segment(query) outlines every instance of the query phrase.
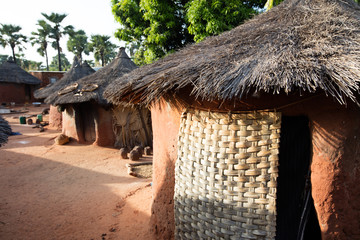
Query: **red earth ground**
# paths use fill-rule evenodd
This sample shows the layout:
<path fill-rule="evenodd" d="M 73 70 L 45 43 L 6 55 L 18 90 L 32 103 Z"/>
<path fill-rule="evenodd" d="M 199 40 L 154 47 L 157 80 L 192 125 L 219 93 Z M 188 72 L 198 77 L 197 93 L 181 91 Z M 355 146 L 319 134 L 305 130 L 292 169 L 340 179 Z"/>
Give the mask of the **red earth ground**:
<path fill-rule="evenodd" d="M 44 132 L 40 132 L 38 128 L 33 128 L 34 125 L 19 125 L 19 116 L 34 114 L 40 114 L 44 107 L 43 103 L 41 107 L 26 107 L 30 112 L 2 115 L 11 125 L 13 132 L 19 132 L 23 135 L 10 136 L 8 143 L 0 149 L 0 239 L 13 240 L 34 239 L 38 240 L 57 239 L 106 240 L 117 239 L 154 239 L 149 230 L 149 224 L 151 209 L 151 179 L 136 178 L 128 175 L 125 164 L 132 162 L 128 160 L 121 160 L 117 149 L 99 147 L 91 145 L 82 145 L 73 141 L 68 144 L 60 146 L 54 144 L 54 138 L 61 133 L 57 130 L 46 128 Z M 18 111 L 24 107 L 16 107 Z M 47 120 L 47 114 L 43 120 Z M 34 123 L 37 117 L 33 117 Z"/>

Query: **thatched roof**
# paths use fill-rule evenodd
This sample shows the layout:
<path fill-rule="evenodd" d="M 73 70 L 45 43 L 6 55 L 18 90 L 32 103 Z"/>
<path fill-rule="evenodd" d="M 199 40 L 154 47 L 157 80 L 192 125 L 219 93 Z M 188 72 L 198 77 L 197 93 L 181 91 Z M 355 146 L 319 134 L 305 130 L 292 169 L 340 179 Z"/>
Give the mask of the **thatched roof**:
<path fill-rule="evenodd" d="M 108 84 L 109 84 L 114 80 L 131 71 L 137 67 L 131 60 L 126 53 L 124 48 L 120 48 L 119 52 L 114 60 L 110 63 L 93 74 L 82 78 L 76 82 L 77 86 L 71 91 L 65 94 L 59 95 L 50 103 L 57 105 L 75 103 L 87 102 L 92 100 L 97 102 L 102 105 L 106 105 L 109 103 L 103 98 L 103 93 Z M 118 84 L 124 84 L 119 82 Z"/>
<path fill-rule="evenodd" d="M 12 131 L 11 128 L 6 120 L 4 120 L 0 115 L 0 147 L 6 143 L 9 135 L 10 135 Z"/>
<path fill-rule="evenodd" d="M 233 29 L 218 36 L 208 38 L 197 44 L 191 45 L 152 64 L 142 67 L 119 79 L 109 86 L 105 94 L 110 102 L 117 104 L 124 100 L 129 101 L 141 101 L 147 104 L 161 97 L 171 96 L 181 89 L 189 86 L 192 90 L 192 94 L 199 99 L 210 100 L 226 100 L 243 98 L 251 91 L 263 91 L 275 94 L 282 92 L 288 93 L 298 91 L 314 92 L 321 90 L 343 103 L 347 97 L 357 102 L 355 95 L 359 91 L 360 71 L 360 8 L 351 0 L 287 0 L 278 6 Z M 117 82 L 130 82 L 124 87 Z"/>
<path fill-rule="evenodd" d="M 0 82 L 13 83 L 22 84 L 37 85 L 41 83 L 41 80 L 33 76 L 24 70 L 13 61 L 9 60 L 4 62 L 4 63 L 0 65 Z"/>
<path fill-rule="evenodd" d="M 34 97 L 40 99 L 41 99 L 45 98 L 45 102 L 48 103 L 52 103 L 55 98 L 57 97 L 58 91 L 62 89 L 66 86 L 85 76 L 86 76 L 95 72 L 85 61 L 83 64 L 80 64 L 76 56 L 74 59 L 72 66 L 69 71 L 64 74 L 63 77 L 54 83 L 50 84 L 43 88 L 39 89 L 38 90 L 34 92 Z"/>

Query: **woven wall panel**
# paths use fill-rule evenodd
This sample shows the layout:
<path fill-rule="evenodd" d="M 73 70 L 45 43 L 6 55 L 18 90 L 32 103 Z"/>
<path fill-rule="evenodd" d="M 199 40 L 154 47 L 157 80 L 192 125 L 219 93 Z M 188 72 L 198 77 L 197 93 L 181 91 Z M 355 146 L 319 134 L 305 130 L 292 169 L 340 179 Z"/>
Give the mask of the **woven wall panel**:
<path fill-rule="evenodd" d="M 276 181 L 278 174 L 278 152 L 280 137 L 281 114 L 273 112 L 260 112 L 237 114 L 226 114 L 192 110 L 182 114 L 178 146 L 178 156 L 175 173 L 175 193 L 174 197 L 176 226 L 175 235 L 176 239 L 274 239 L 276 227 Z"/>

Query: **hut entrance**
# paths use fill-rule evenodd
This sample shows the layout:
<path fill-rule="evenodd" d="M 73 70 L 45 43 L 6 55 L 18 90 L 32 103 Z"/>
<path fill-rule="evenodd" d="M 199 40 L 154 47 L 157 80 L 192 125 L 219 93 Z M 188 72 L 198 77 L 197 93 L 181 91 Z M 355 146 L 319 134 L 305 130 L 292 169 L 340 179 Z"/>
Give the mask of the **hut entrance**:
<path fill-rule="evenodd" d="M 86 142 L 91 142 L 91 143 L 95 142 L 96 138 L 95 124 L 94 119 L 95 119 L 93 106 L 90 104 L 81 104 L 79 108 L 78 107 L 79 114 L 78 114 L 80 126 L 81 131 Z"/>
<path fill-rule="evenodd" d="M 308 118 L 303 116 L 295 117 L 290 117 L 282 116 L 280 144 L 279 161 L 279 172 L 276 203 L 277 207 L 276 228 L 276 239 L 295 239 L 299 240 L 306 239 L 321 239 L 321 233 L 311 194 L 310 169 L 311 149 L 311 141 Z"/>

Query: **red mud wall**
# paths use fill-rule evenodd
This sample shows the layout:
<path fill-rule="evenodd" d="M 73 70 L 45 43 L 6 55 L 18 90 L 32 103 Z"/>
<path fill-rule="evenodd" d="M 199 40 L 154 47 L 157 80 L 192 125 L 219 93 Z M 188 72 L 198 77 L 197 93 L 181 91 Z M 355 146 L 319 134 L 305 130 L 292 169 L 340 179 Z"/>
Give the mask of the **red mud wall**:
<path fill-rule="evenodd" d="M 30 71 L 29 73 L 34 76 L 41 80 L 43 82 L 40 85 L 40 87 L 43 87 L 49 84 L 50 82 L 50 78 L 54 77 L 55 78 L 58 80 L 62 78 L 65 72 L 49 71 L 50 72 L 42 71 Z"/>
<path fill-rule="evenodd" d="M 311 169 L 312 194 L 322 234 L 322 239 L 360 239 L 360 108 L 350 103 L 347 107 L 338 104 L 332 98 L 318 97 L 286 108 L 282 110 L 283 115 L 304 115 L 309 117 L 312 138 L 313 154 Z M 163 103 L 155 106 L 151 110 L 152 116 L 154 149 L 153 200 L 151 222 L 158 239 L 168 239 L 173 238 L 174 230 L 174 214 L 173 205 L 174 183 L 174 167 L 177 156 L 177 142 L 181 111 L 168 108 L 167 104 Z M 277 102 L 273 97 L 273 103 Z"/>
<path fill-rule="evenodd" d="M 177 143 L 180 124 L 181 111 L 177 111 L 169 108 L 168 105 L 163 102 L 152 107 L 151 111 L 153 134 L 153 147 L 154 151 L 153 156 L 153 199 L 151 221 L 151 225 L 153 230 L 156 235 L 156 239 L 174 239 L 174 208 L 173 199 L 174 191 L 175 171 L 174 169 L 177 156 Z"/>
<path fill-rule="evenodd" d="M 62 127 L 62 113 L 58 111 L 57 107 L 50 105 L 49 118 L 49 126 L 58 130 L 60 130 Z"/>
<path fill-rule="evenodd" d="M 314 202 L 318 217 L 323 239 L 360 239 L 360 141 L 360 112 L 358 107 L 352 106 L 346 108 L 323 102 L 323 104 L 318 103 L 318 108 L 315 107 L 316 111 L 311 112 L 310 118 L 312 127 L 313 157 L 311 168 L 312 172 L 311 182 L 313 187 L 312 192 Z"/>
<path fill-rule="evenodd" d="M 28 85 L 31 91 L 31 96 L 29 99 L 26 95 L 26 90 L 25 92 L 26 85 L 24 84 L 4 83 L 0 83 L 0 103 L 8 103 L 12 102 L 19 103 L 32 102 L 36 101 L 33 96 L 33 93 L 36 86 L 32 85 Z"/>
<path fill-rule="evenodd" d="M 65 110 L 62 113 L 62 133 L 71 138 L 75 139 L 75 140 L 80 142 L 84 142 L 83 136 L 79 135 L 76 127 L 75 114 L 76 114 L 74 108 L 71 106 L 67 106 Z"/>
<path fill-rule="evenodd" d="M 103 108 L 99 106 L 95 106 L 93 107 L 97 109 L 97 116 L 95 129 L 96 133 L 96 139 L 94 143 L 94 145 L 103 146 L 114 146 L 115 140 L 115 135 L 113 129 L 112 117 L 112 113 L 110 110 L 108 111 Z"/>

